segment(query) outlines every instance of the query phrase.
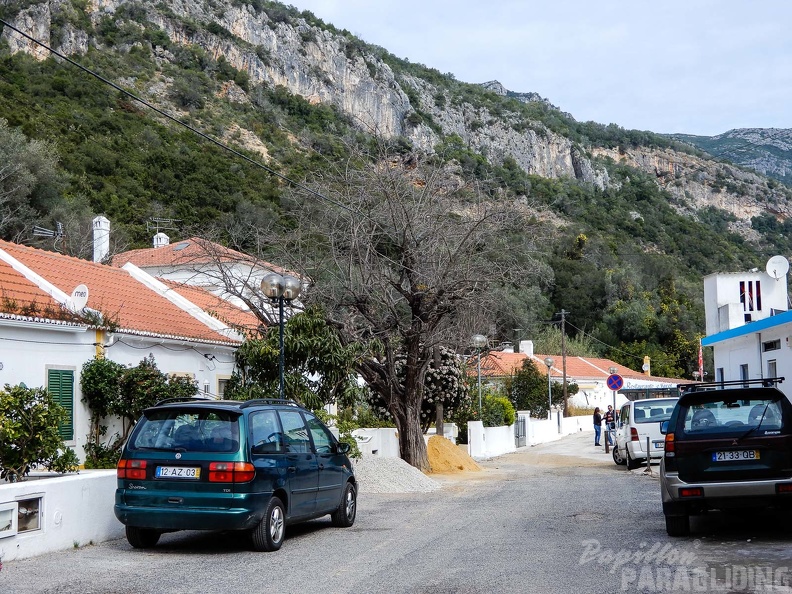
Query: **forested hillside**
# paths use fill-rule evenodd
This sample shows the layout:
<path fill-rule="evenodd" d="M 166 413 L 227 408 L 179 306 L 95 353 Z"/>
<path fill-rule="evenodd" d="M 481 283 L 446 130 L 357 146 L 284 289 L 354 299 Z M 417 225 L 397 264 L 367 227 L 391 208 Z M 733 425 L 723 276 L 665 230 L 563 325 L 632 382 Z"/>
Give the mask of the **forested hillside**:
<path fill-rule="evenodd" d="M 153 218 L 175 219 L 172 240 L 198 234 L 238 241 L 242 227 L 293 227 L 296 221 L 288 207 L 298 183 L 320 184 L 321 174 L 381 143 L 409 166 L 411 155 L 430 154 L 441 172 L 476 187 L 484 195 L 532 210 L 547 237 L 534 255 L 539 272 L 532 285 L 506 284 L 499 288 L 499 306 L 488 333 L 499 340 L 534 339 L 542 346 L 551 344 L 547 331 L 556 312 L 567 311 L 566 330 L 580 354 L 599 353 L 639 370 L 645 354 L 652 356 L 654 375 L 687 376 L 695 369 L 698 339 L 703 333 L 702 275 L 762 266 L 768 256 L 790 252 L 787 218 L 792 192 L 772 180 L 715 161 L 690 146 L 653 133 L 578 121 L 538 97 L 462 82 L 429 67 L 404 61 L 304 12 L 262 0 L 225 4 L 208 2 L 106 2 L 100 11 L 82 0 L 19 1 L 0 6 L 1 19 L 128 92 L 121 91 L 5 26 L 0 40 L 0 206 L 1 237 L 89 258 L 91 218 L 100 213 L 112 220 L 114 250 L 150 246 Z M 61 222 L 66 236 L 56 245 L 31 234 L 34 224 L 51 229 Z M 235 245 L 254 252 L 258 244 Z"/>

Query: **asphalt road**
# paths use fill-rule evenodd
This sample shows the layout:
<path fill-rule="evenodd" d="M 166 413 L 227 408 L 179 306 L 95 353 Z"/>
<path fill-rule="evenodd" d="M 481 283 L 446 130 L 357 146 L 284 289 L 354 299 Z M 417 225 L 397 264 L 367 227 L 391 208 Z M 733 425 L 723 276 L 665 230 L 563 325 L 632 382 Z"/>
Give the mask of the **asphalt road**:
<path fill-rule="evenodd" d="M 0 576 L 0 593 L 104 594 L 265 592 L 270 593 L 496 593 L 721 592 L 792 592 L 792 554 L 788 520 L 771 514 L 726 516 L 716 513 L 693 523 L 694 536 L 675 540 L 665 534 L 655 467 L 652 475 L 617 467 L 601 448 L 594 448 L 589 435 L 581 434 L 483 462 L 481 472 L 442 476 L 443 489 L 435 492 L 391 495 L 361 493 L 356 524 L 350 529 L 331 528 L 327 519 L 289 528 L 283 548 L 277 553 L 250 553 L 244 540 L 230 534 L 178 533 L 164 535 L 155 550 L 135 551 L 123 539 L 4 564 Z"/>

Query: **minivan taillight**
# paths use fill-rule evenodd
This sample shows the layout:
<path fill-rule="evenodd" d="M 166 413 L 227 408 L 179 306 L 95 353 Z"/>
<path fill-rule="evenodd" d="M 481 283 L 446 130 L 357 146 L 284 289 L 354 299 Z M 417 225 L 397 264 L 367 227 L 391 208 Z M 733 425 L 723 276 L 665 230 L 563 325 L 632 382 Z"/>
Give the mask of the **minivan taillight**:
<path fill-rule="evenodd" d="M 255 475 L 255 468 L 251 463 L 245 462 L 211 462 L 209 465 L 209 473 L 208 478 L 209 482 L 217 482 L 238 483 L 251 481 Z"/>
<path fill-rule="evenodd" d="M 121 458 L 119 461 L 117 467 L 117 479 L 144 480 L 146 477 L 147 460 L 130 460 Z"/>
<path fill-rule="evenodd" d="M 632 427 L 630 432 L 631 434 L 631 441 L 639 441 L 639 436 L 638 432 L 636 428 Z"/>

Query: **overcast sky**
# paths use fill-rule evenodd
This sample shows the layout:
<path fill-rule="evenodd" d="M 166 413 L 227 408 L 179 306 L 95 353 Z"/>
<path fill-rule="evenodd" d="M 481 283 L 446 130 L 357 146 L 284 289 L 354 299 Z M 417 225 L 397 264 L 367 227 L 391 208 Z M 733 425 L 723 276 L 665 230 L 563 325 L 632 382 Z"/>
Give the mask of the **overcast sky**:
<path fill-rule="evenodd" d="M 657 132 L 714 135 L 739 127 L 792 128 L 792 0 L 500 0 L 286 0 L 301 10 L 309 10 L 324 20 L 398 56 L 452 74 L 460 81 L 477 83 L 498 79 L 509 91 L 536 92 L 577 119 Z"/>

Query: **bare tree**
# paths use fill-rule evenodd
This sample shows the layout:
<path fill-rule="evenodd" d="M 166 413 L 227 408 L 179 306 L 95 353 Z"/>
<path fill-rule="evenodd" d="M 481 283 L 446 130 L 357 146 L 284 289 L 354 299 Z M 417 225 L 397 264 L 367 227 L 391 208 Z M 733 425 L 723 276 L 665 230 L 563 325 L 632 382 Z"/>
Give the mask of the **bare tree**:
<path fill-rule="evenodd" d="M 320 303 L 347 341 L 366 344 L 366 356 L 359 361 L 358 370 L 370 387 L 382 397 L 398 428 L 401 458 L 424 471 L 429 465 L 420 420 L 424 376 L 437 344 L 460 345 L 470 334 L 465 325 L 474 317 L 486 320 L 493 309 L 490 286 L 527 281 L 541 269 L 531 256 L 532 245 L 541 239 L 543 227 L 531 215 L 536 212 L 523 203 L 483 196 L 476 185 L 463 179 L 458 171 L 430 158 L 413 155 L 394 155 L 383 151 L 375 156 L 356 153 L 342 166 L 328 170 L 315 178 L 314 192 L 300 186 L 291 193 L 295 231 L 286 249 L 313 282 L 307 298 Z M 397 354 L 406 355 L 406 369 L 400 378 L 396 371 Z"/>

